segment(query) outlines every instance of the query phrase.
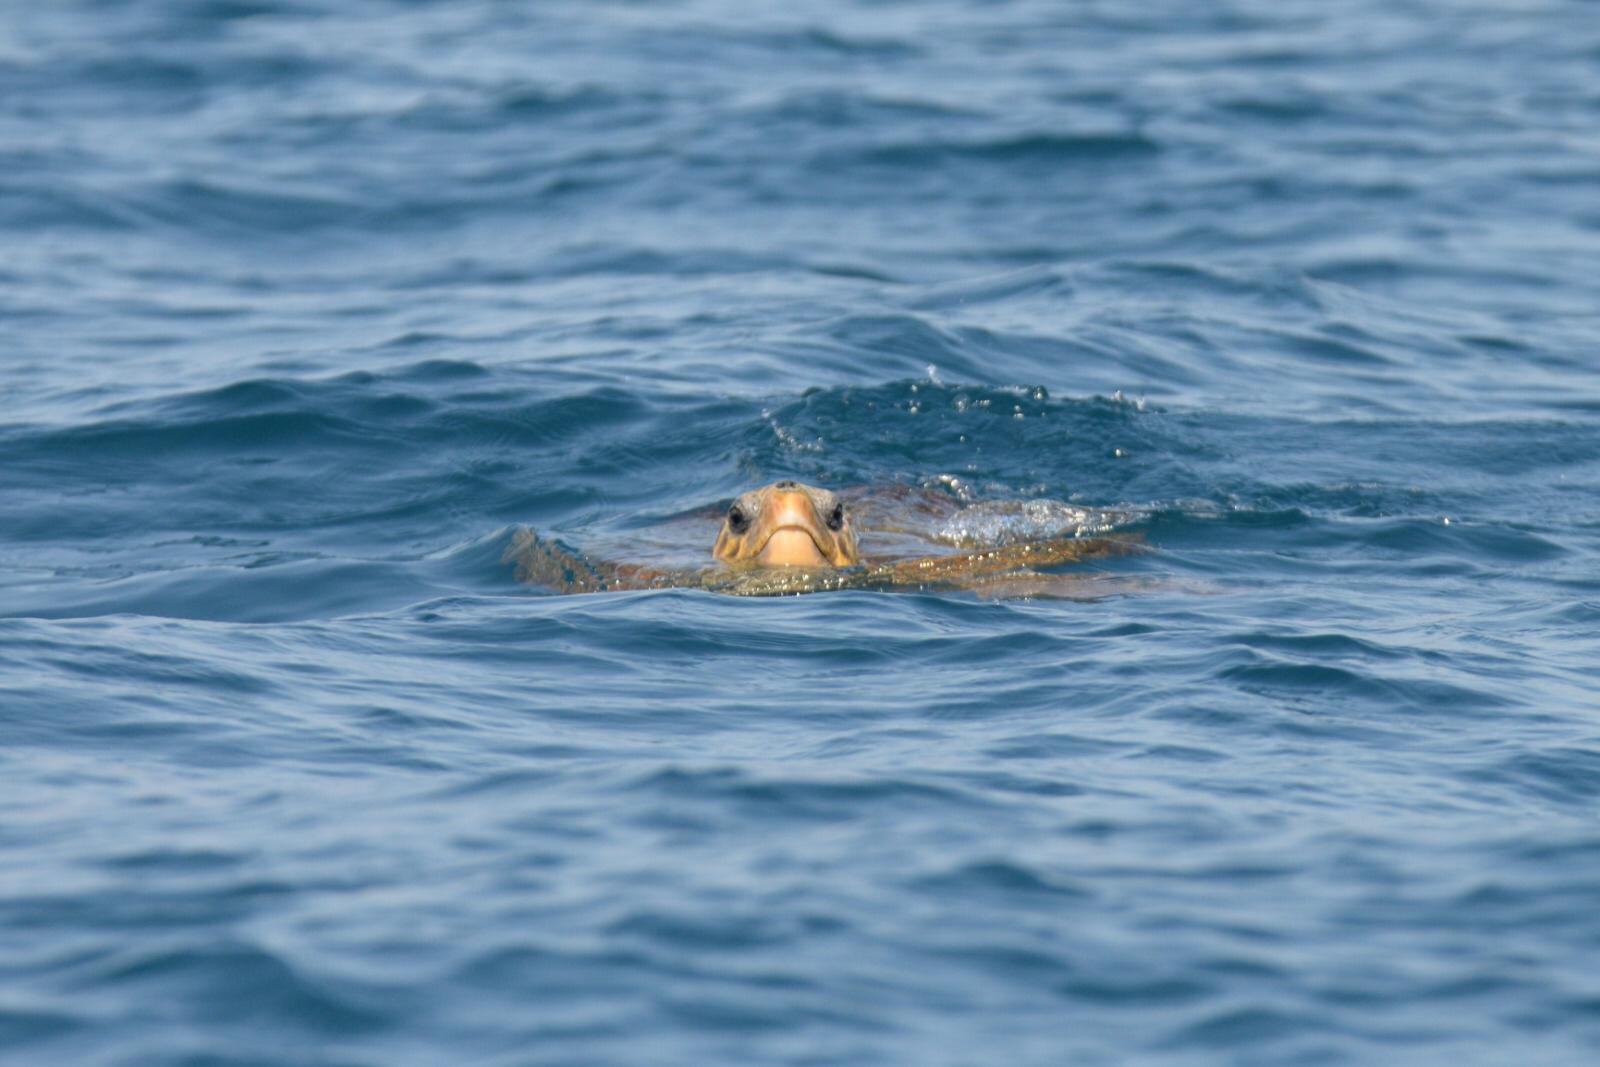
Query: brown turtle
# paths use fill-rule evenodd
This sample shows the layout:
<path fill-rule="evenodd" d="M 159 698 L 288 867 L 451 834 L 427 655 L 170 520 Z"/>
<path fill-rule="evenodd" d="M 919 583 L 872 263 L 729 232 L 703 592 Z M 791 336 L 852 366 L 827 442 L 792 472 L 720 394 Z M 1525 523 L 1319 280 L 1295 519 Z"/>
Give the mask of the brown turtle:
<path fill-rule="evenodd" d="M 774 596 L 844 589 L 907 590 L 970 590 L 992 596 L 1097 596 L 1082 577 L 1040 571 L 1135 549 L 1130 535 L 1084 536 L 1109 529 L 1129 516 L 1107 512 L 1093 512 L 1052 501 L 1009 501 L 965 505 L 945 492 L 900 487 L 873 495 L 862 491 L 843 494 L 787 480 L 746 492 L 723 511 L 695 511 L 679 517 L 680 522 L 702 521 L 722 515 L 710 566 L 675 566 L 668 562 L 614 563 L 582 555 L 522 527 L 514 531 L 503 561 L 515 564 L 519 581 L 568 593 L 665 588 L 694 588 L 735 595 Z M 877 542 L 878 555 L 863 556 L 858 548 L 858 534 Z"/>

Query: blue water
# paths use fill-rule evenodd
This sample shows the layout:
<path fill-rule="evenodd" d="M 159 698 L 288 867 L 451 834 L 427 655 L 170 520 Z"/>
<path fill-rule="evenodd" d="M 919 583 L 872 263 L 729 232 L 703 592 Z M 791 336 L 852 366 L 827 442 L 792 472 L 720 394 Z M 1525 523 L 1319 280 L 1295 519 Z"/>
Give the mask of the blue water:
<path fill-rule="evenodd" d="M 1600 1056 L 1600 7 L 1580 1 L 1114 2 L 497 3 L 490 0 L 63 0 L 0 15 L 0 1064 L 80 1067 L 1323 1064 L 1594 1065 Z M 681 516 L 782 476 L 834 487 L 969 485 L 976 496 L 1129 510 L 1149 552 L 1095 565 L 1111 595 L 1087 601 L 857 592 L 755 601 L 680 590 L 561 597 L 518 585 L 500 556 L 518 524 L 581 546 L 659 547 Z"/>

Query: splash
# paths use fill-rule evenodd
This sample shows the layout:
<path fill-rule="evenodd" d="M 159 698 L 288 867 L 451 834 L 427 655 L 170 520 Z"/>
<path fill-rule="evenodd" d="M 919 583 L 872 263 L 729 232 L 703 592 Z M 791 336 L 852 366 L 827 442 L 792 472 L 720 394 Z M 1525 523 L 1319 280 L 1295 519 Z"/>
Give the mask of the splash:
<path fill-rule="evenodd" d="M 1134 520 L 1132 512 L 1079 507 L 1054 500 L 1011 500 L 978 503 L 965 507 L 945 521 L 933 534 L 938 541 L 957 547 L 985 547 L 1062 538 L 1102 535 Z"/>

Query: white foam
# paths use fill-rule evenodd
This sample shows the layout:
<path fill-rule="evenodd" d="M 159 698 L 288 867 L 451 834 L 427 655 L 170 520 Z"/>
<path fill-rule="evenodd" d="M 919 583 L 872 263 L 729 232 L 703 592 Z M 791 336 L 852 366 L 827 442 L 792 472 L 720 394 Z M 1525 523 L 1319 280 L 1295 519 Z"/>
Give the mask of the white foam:
<path fill-rule="evenodd" d="M 933 534 L 938 541 L 959 547 L 995 547 L 1009 544 L 1052 539 L 1102 535 L 1131 520 L 1133 516 L 1129 512 L 1084 508 L 1053 500 L 1011 500 L 984 502 L 965 507 L 945 521 Z"/>

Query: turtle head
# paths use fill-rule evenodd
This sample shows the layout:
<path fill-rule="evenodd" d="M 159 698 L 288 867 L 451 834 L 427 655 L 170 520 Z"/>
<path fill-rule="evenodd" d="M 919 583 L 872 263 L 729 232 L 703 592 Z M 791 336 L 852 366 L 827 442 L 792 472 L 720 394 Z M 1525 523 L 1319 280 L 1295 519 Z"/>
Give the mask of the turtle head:
<path fill-rule="evenodd" d="M 830 491 L 791 481 L 782 481 L 742 494 L 728 509 L 713 551 L 714 557 L 728 563 L 746 563 L 762 566 L 851 566 L 858 561 L 856 537 L 851 517 L 841 501 Z"/>

